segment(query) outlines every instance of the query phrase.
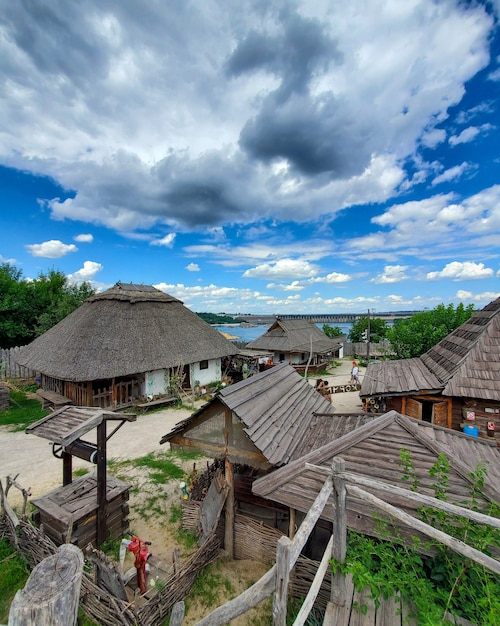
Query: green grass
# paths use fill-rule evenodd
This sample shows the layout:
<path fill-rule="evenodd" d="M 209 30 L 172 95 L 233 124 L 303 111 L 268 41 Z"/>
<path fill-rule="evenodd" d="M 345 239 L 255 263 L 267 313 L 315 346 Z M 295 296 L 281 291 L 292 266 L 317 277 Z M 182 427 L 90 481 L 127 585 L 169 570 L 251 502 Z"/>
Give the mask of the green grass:
<path fill-rule="evenodd" d="M 19 556 L 14 547 L 5 539 L 0 539 L 0 623 L 7 624 L 10 605 L 15 594 L 18 590 L 24 587 L 25 583 L 29 576 L 29 571 L 23 559 Z"/>
<path fill-rule="evenodd" d="M 0 412 L 0 426 L 10 426 L 13 431 L 17 431 L 24 430 L 26 427 L 47 415 L 49 411 L 44 411 L 41 404 L 38 400 L 27 398 L 25 393 L 21 391 L 15 391 L 11 390 L 10 395 L 11 403 L 10 407 L 5 410 Z"/>

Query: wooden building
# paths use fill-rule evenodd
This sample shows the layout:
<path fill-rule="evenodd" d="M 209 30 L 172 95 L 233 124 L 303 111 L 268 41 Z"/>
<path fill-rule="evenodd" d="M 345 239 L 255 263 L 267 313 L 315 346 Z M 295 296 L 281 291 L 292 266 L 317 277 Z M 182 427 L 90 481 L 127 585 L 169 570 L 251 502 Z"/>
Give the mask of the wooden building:
<path fill-rule="evenodd" d="M 234 345 L 175 298 L 151 286 L 119 283 L 110 289 L 94 296 L 52 328 L 19 351 L 15 357 L 17 362 L 40 373 L 42 389 L 63 396 L 79 406 L 96 406 L 115 409 L 127 407 L 142 399 L 150 399 L 172 394 L 172 390 L 180 386 L 189 388 L 195 384 L 205 385 L 221 381 L 221 359 L 238 352 Z"/>
<path fill-rule="evenodd" d="M 289 518 L 288 511 L 285 507 L 256 496 L 252 492 L 252 484 L 256 478 L 288 463 L 328 441 L 333 440 L 373 420 L 375 416 L 363 414 L 342 415 L 333 413 L 334 408 L 310 383 L 298 374 L 293 367 L 284 363 L 262 372 L 219 391 L 212 400 L 162 438 L 161 444 L 169 442 L 172 448 L 194 448 L 221 462 L 230 488 L 226 510 L 226 528 L 230 528 L 235 513 L 243 513 L 286 532 L 295 521 Z M 225 537 L 226 550 L 230 546 L 231 538 Z"/>
<path fill-rule="evenodd" d="M 466 507 L 471 498 L 471 489 L 477 485 L 471 475 L 480 463 L 487 471 L 483 485 L 476 496 L 478 509 L 486 513 L 490 502 L 500 503 L 500 454 L 494 442 L 486 439 L 473 438 L 458 432 L 412 419 L 392 411 L 338 438 L 328 442 L 253 482 L 253 494 L 306 514 L 325 481 L 325 472 L 310 466 L 330 469 L 334 457 L 341 457 L 345 460 L 346 470 L 381 482 L 408 490 L 415 489 L 421 494 L 435 496 L 436 478 L 430 475 L 429 469 L 444 455 L 450 466 L 446 496 L 448 502 Z M 374 515 L 376 508 L 348 494 L 347 501 L 347 523 L 350 528 L 365 534 L 387 538 L 392 536 L 399 540 L 406 538 L 411 545 L 413 536 L 418 536 L 417 531 L 393 519 L 394 528 L 381 526 Z M 373 494 L 414 515 L 419 505 L 404 497 L 371 490 Z M 331 523 L 335 519 L 331 498 L 322 514 L 323 521 Z"/>
<path fill-rule="evenodd" d="M 261 336 L 247 344 L 246 348 L 252 350 L 263 350 L 272 353 L 272 363 L 287 363 L 295 368 L 298 372 L 303 372 L 309 362 L 309 372 L 314 372 L 324 368 L 329 361 L 342 357 L 342 345 L 345 337 L 328 338 L 315 323 L 309 320 L 296 319 L 292 320 L 277 318 L 267 331 Z"/>
<path fill-rule="evenodd" d="M 469 320 L 456 329 L 421 357 L 368 364 L 359 396 L 369 405 L 378 411 L 395 410 L 403 414 L 438 425 L 459 430 L 467 420 L 478 428 L 479 436 L 500 440 L 500 297 L 482 309 L 474 313 Z"/>

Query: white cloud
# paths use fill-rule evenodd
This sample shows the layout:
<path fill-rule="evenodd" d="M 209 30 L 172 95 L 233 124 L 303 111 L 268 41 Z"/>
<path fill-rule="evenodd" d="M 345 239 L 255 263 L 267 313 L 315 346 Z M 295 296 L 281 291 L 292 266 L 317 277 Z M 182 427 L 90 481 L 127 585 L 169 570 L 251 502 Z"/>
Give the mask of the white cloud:
<path fill-rule="evenodd" d="M 74 240 L 78 242 L 85 243 L 89 243 L 93 242 L 94 238 L 92 234 L 79 234 L 74 237 Z"/>
<path fill-rule="evenodd" d="M 474 169 L 477 169 L 477 167 L 464 161 L 462 164 L 452 167 L 446 170 L 439 175 L 434 178 L 431 184 L 433 187 L 441 183 L 459 179 L 466 173 Z"/>
<path fill-rule="evenodd" d="M 454 135 L 450 136 L 449 141 L 450 145 L 454 146 L 465 143 L 468 143 L 474 140 L 481 132 L 485 132 L 490 130 L 494 127 L 490 124 L 484 124 L 479 127 L 475 126 L 471 126 L 465 129 L 458 135 Z"/>
<path fill-rule="evenodd" d="M 162 246 L 170 248 L 172 248 L 174 244 L 176 236 L 176 233 L 169 233 L 162 238 L 153 240 L 150 243 L 150 245 L 157 246 Z"/>
<path fill-rule="evenodd" d="M 65 244 L 59 240 L 51 240 L 36 244 L 29 244 L 25 246 L 31 254 L 36 257 L 53 258 L 53 259 L 60 258 L 71 252 L 75 252 L 79 249 L 73 244 Z"/>
<path fill-rule="evenodd" d="M 315 276 L 318 272 L 318 268 L 307 261 L 301 260 L 285 259 L 281 259 L 274 263 L 262 264 L 247 270 L 243 274 L 244 278 L 278 279 L 295 278 L 307 278 Z"/>
<path fill-rule="evenodd" d="M 438 129 L 434 128 L 425 132 L 422 136 L 421 142 L 425 147 L 430 148 L 434 148 L 438 145 L 444 142 L 446 138 L 446 131 L 443 129 Z"/>
<path fill-rule="evenodd" d="M 405 273 L 409 266 L 401 265 L 396 265 L 392 266 L 386 265 L 384 268 L 384 272 L 372 279 L 372 282 L 380 284 L 389 284 L 403 281 L 408 279 L 408 275 Z"/>
<path fill-rule="evenodd" d="M 103 270 L 103 265 L 99 263 L 92 261 L 85 261 L 82 268 L 71 274 L 67 274 L 67 279 L 69 283 L 80 284 L 84 282 L 88 282 L 93 283 L 93 280 L 97 273 Z"/>
<path fill-rule="evenodd" d="M 344 283 L 348 282 L 352 280 L 352 276 L 348 274 L 336 272 L 333 272 L 323 277 L 317 277 L 310 279 L 310 283 L 324 283 L 329 284 Z"/>
<path fill-rule="evenodd" d="M 456 281 L 462 280 L 479 279 L 489 278 L 493 276 L 494 273 L 492 269 L 485 267 L 483 263 L 465 262 L 455 262 L 448 263 L 441 271 L 429 272 L 426 276 L 428 280 L 444 279 L 444 278 Z"/>
<path fill-rule="evenodd" d="M 282 284 L 270 283 L 266 285 L 266 289 L 273 289 L 285 291 L 300 291 L 304 289 L 304 285 L 303 285 L 298 281 L 293 281 L 289 284 Z"/>
<path fill-rule="evenodd" d="M 91 0 L 86 3 L 47 4 L 43 29 L 36 9 L 29 3 L 6 3 L 0 40 L 4 88 L 1 107 L 0 163 L 54 178 L 64 189 L 76 191 L 72 199 L 48 198 L 46 204 L 55 220 L 79 220 L 124 232 L 148 229 L 157 224 L 206 232 L 230 224 L 251 223 L 270 214 L 279 219 L 306 221 L 351 205 L 385 201 L 395 194 L 406 178 L 404 165 L 414 158 L 416 145 L 435 147 L 444 137 L 435 127 L 464 96 L 464 84 L 488 63 L 492 19 L 480 2 L 464 9 L 460 3 L 404 2 L 365 3 L 354 0 L 346 5 L 299 1 L 281 12 L 260 4 L 208 3 L 189 10 L 179 4 L 166 9 L 154 2 L 105 4 Z"/>
<path fill-rule="evenodd" d="M 199 272 L 200 270 L 200 268 L 198 264 L 194 263 L 189 263 L 186 267 L 185 269 L 191 272 Z"/>

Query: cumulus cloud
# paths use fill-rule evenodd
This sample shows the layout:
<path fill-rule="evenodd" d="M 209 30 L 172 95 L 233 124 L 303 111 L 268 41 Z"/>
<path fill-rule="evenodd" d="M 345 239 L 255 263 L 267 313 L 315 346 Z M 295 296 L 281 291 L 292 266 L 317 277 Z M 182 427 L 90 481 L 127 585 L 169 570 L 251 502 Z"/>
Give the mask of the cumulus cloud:
<path fill-rule="evenodd" d="M 490 124 L 484 124 L 479 127 L 475 126 L 471 126 L 465 129 L 458 135 L 454 135 L 450 136 L 449 141 L 450 145 L 454 146 L 465 143 L 468 143 L 474 140 L 481 132 L 485 132 L 490 130 L 494 127 Z"/>
<path fill-rule="evenodd" d="M 74 192 L 70 198 L 45 198 L 54 220 L 75 219 L 125 232 L 163 224 L 176 230 L 216 228 L 232 222 L 244 224 L 272 215 L 278 219 L 310 220 L 354 204 L 383 201 L 395 195 L 406 176 L 403 165 L 413 158 L 418 144 L 433 148 L 443 139 L 441 130 L 434 128 L 463 97 L 465 83 L 488 63 L 491 17 L 479 3 L 464 10 L 461 5 L 422 0 L 416 9 L 413 3 L 358 4 L 324 6 L 304 1 L 280 6 L 230 2 L 202 5 L 187 10 L 183 4 L 165 9 L 156 2 L 107 4 L 93 0 L 82 4 L 6 3 L 0 40 L 3 74 L 1 163 L 55 179 L 63 188 Z M 452 141 L 466 141 L 463 132 Z"/>
<path fill-rule="evenodd" d="M 155 239 L 151 241 L 150 240 L 150 245 L 157 246 L 161 246 L 165 247 L 172 248 L 174 244 L 176 236 L 176 233 L 169 233 L 162 238 L 160 239 Z"/>
<path fill-rule="evenodd" d="M 477 279 L 491 278 L 495 272 L 490 268 L 485 267 L 483 263 L 465 262 L 459 262 L 455 261 L 446 265 L 441 271 L 429 272 L 426 276 L 428 280 L 434 280 L 447 278 L 455 281 Z"/>
<path fill-rule="evenodd" d="M 289 284 L 284 284 L 270 283 L 266 285 L 266 289 L 273 289 L 285 291 L 302 291 L 305 286 L 298 281 L 293 281 Z"/>
<path fill-rule="evenodd" d="M 408 266 L 401 265 L 397 265 L 391 266 L 388 265 L 384 267 L 384 272 L 376 276 L 371 281 L 380 284 L 389 284 L 403 281 L 408 279 L 408 275 L 406 273 Z"/>
<path fill-rule="evenodd" d="M 432 186 L 435 186 L 441 183 L 459 179 L 466 173 L 472 170 L 476 169 L 478 167 L 464 161 L 462 164 L 449 168 L 434 178 L 431 183 Z"/>
<path fill-rule="evenodd" d="M 26 245 L 27 250 L 35 257 L 54 258 L 52 259 L 60 258 L 71 252 L 75 252 L 79 249 L 73 244 L 65 244 L 59 240 L 51 240 L 36 244 L 30 244 Z"/>
<path fill-rule="evenodd" d="M 337 272 L 333 272 L 323 277 L 317 277 L 310 279 L 310 283 L 324 283 L 328 284 L 343 283 L 349 282 L 353 278 L 348 274 Z"/>
<path fill-rule="evenodd" d="M 92 261 L 84 261 L 84 263 L 82 268 L 71 274 L 67 274 L 67 279 L 69 283 L 80 284 L 84 282 L 88 282 L 93 283 L 96 275 L 103 269 L 103 265 L 99 263 Z"/>
<path fill-rule="evenodd" d="M 246 270 L 243 274 L 244 278 L 278 279 L 295 278 L 309 278 L 314 276 L 318 273 L 318 268 L 309 262 L 304 260 L 285 259 L 281 259 L 274 263 L 261 264 L 253 268 Z"/>
<path fill-rule="evenodd" d="M 74 240 L 81 243 L 89 243 L 93 242 L 94 238 L 92 234 L 79 234 L 74 237 Z"/>
<path fill-rule="evenodd" d="M 194 263 L 189 263 L 186 267 L 185 269 L 191 272 L 199 272 L 200 270 L 200 268 L 198 264 Z"/>

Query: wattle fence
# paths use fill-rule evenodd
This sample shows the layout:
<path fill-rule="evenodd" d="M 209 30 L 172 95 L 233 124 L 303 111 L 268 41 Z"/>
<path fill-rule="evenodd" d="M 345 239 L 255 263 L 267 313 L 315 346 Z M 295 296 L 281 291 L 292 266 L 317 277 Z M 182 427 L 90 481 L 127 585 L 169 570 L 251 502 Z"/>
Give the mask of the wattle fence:
<path fill-rule="evenodd" d="M 15 378 L 31 378 L 36 377 L 38 373 L 28 368 L 18 365 L 15 361 L 14 356 L 20 349 L 20 347 L 12 347 L 14 348 L 6 349 L 0 348 L 0 380 Z"/>

